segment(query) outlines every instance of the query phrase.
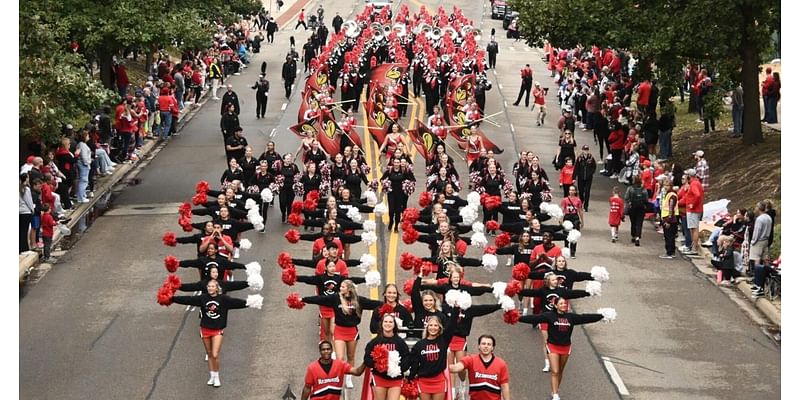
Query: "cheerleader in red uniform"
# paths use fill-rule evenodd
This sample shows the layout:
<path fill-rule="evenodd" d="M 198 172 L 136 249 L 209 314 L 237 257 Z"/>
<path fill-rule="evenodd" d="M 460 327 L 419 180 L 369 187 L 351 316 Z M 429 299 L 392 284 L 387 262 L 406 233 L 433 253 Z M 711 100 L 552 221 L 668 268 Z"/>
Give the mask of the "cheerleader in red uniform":
<path fill-rule="evenodd" d="M 612 189 L 612 195 L 609 200 L 609 207 L 608 223 L 611 229 L 611 240 L 615 244 L 618 239 L 619 226 L 624 219 L 624 201 L 620 196 L 620 189 L 615 185 Z"/>
<path fill-rule="evenodd" d="M 401 127 L 398 123 L 394 123 L 391 128 L 391 132 L 387 135 L 379 150 L 379 154 L 385 154 L 387 160 L 390 159 L 393 154 L 400 146 L 402 143 L 404 148 L 408 148 L 407 144 L 403 136 L 400 131 Z"/>
<path fill-rule="evenodd" d="M 467 139 L 466 155 L 468 166 L 472 164 L 473 162 L 479 158 L 482 151 L 484 152 L 486 151 L 481 137 L 476 134 L 473 129 L 465 128 L 469 130 L 469 135 Z"/>

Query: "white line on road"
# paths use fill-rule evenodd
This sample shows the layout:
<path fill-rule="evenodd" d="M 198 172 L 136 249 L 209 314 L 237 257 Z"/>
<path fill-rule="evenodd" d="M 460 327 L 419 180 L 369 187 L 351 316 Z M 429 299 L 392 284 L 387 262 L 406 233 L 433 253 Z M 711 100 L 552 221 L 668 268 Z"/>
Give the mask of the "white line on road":
<path fill-rule="evenodd" d="M 510 130 L 511 128 L 512 133 L 515 133 L 515 129 L 513 125 L 514 124 L 509 124 L 510 126 Z"/>
<path fill-rule="evenodd" d="M 516 50 L 513 46 L 509 46 L 509 50 L 512 51 L 516 51 Z"/>
<path fill-rule="evenodd" d="M 503 89 L 503 85 L 502 84 L 498 84 L 498 88 L 502 90 Z"/>
<path fill-rule="evenodd" d="M 277 129 L 275 128 L 273 128 L 269 136 L 271 138 L 273 138 L 275 136 Z"/>
<path fill-rule="evenodd" d="M 622 379 L 616 370 L 613 364 L 608 357 L 602 357 L 603 362 L 605 367 L 610 375 L 613 382 L 617 387 L 620 394 L 626 396 L 630 394 L 624 383 Z"/>
<path fill-rule="evenodd" d="M 288 103 L 283 103 L 281 107 L 281 111 L 285 111 L 287 107 Z"/>
<path fill-rule="evenodd" d="M 508 101 L 504 100 L 504 107 L 508 108 L 506 107 L 508 107 L 507 102 Z"/>

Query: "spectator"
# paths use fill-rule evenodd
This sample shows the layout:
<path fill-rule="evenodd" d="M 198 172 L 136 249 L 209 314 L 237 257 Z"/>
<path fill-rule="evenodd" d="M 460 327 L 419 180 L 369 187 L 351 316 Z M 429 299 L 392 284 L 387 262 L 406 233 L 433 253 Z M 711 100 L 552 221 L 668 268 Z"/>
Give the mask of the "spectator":
<path fill-rule="evenodd" d="M 741 137 L 743 132 L 743 113 L 744 109 L 743 90 L 741 82 L 738 82 L 736 87 L 731 91 L 732 109 L 733 130 L 730 137 L 735 138 Z"/>
<path fill-rule="evenodd" d="M 752 291 L 752 296 L 754 299 L 765 295 L 764 287 L 764 284 L 766 280 L 768 266 L 764 265 L 757 264 L 754 268 L 754 283 L 751 287 Z M 772 264 L 772 269 L 780 271 L 781 257 L 779 256 Z"/>
<path fill-rule="evenodd" d="M 630 218 L 631 230 L 631 242 L 640 247 L 640 242 L 644 218 L 649 203 L 646 191 L 642 186 L 641 177 L 637 175 L 633 177 L 632 185 L 626 190 L 624 197 L 627 214 Z"/>
<path fill-rule="evenodd" d="M 765 71 L 766 76 L 764 80 L 761 85 L 761 91 L 763 102 L 764 112 L 764 116 L 761 121 L 766 122 L 769 116 L 771 110 L 770 106 L 769 89 L 773 82 L 772 69 L 771 67 L 767 67 Z"/>
<path fill-rule="evenodd" d="M 695 170 L 689 169 L 685 172 L 688 177 L 688 190 L 682 200 L 687 212 L 686 220 L 687 227 L 691 236 L 691 242 L 692 246 L 687 245 L 688 249 L 684 254 L 688 256 L 698 256 L 699 234 L 699 223 L 702 217 L 704 196 L 704 190 Z M 680 205 L 681 199 L 678 200 Z"/>
<path fill-rule="evenodd" d="M 89 175 L 89 170 L 92 162 L 91 155 L 91 151 L 86 142 L 88 141 L 88 132 L 83 131 L 78 134 L 78 148 L 75 154 L 77 170 L 78 170 L 78 186 L 76 194 L 78 204 L 79 203 L 88 203 L 89 201 L 86 195 L 86 189 L 88 185 Z"/>
<path fill-rule="evenodd" d="M 777 215 L 776 211 L 773 204 L 771 200 L 765 198 L 764 202 L 766 206 L 766 212 L 771 218 L 772 222 L 770 231 L 769 238 L 768 246 L 771 247 L 774 239 L 774 229 L 776 224 L 775 222 Z"/>
<path fill-rule="evenodd" d="M 759 264 L 763 265 L 769 262 L 769 236 L 772 229 L 772 219 L 767 213 L 767 207 L 764 201 L 757 202 L 755 213 L 756 217 L 754 226 L 749 241 L 749 257 L 750 265 Z"/>
<path fill-rule="evenodd" d="M 20 175 L 29 173 L 33 167 L 33 164 L 35 157 L 34 155 L 31 155 L 27 157 L 25 164 L 23 164 L 20 168 Z"/>
<path fill-rule="evenodd" d="M 26 172 L 20 175 L 19 190 L 19 219 L 20 223 L 19 230 L 19 255 L 30 250 L 30 240 L 29 233 L 35 210 L 35 206 L 33 202 L 31 189 L 28 184 L 29 182 L 29 176 Z"/>
<path fill-rule="evenodd" d="M 663 259 L 673 259 L 676 251 L 675 245 L 678 229 L 679 218 L 678 201 L 678 197 L 673 188 L 672 181 L 667 177 L 662 179 L 661 183 L 664 193 L 661 198 L 661 211 L 660 215 L 663 227 L 665 244 L 665 254 L 659 257 Z"/>
<path fill-rule="evenodd" d="M 164 140 L 168 138 L 172 129 L 173 122 L 172 118 L 173 114 L 172 111 L 178 109 L 177 100 L 172 96 L 170 96 L 169 88 L 163 86 L 160 90 L 160 95 L 158 99 L 158 107 L 160 115 L 160 140 Z"/>
<path fill-rule="evenodd" d="M 710 235 L 709 240 L 700 245 L 704 247 L 711 248 L 712 255 L 719 255 L 718 240 L 721 236 L 729 236 L 734 239 L 733 246 L 735 251 L 740 249 L 745 239 L 745 231 L 750 221 L 747 220 L 747 209 L 740 209 L 731 217 L 718 220 L 715 224 L 716 226 Z"/>
<path fill-rule="evenodd" d="M 208 67 L 208 77 L 211 81 L 212 89 L 212 100 L 221 100 L 217 97 L 217 93 L 219 86 L 223 80 L 223 75 L 222 70 L 220 66 L 220 61 L 218 57 L 215 57 Z"/>
<path fill-rule="evenodd" d="M 695 169 L 698 178 L 702 184 L 703 190 L 707 190 L 710 184 L 710 173 L 708 164 L 704 157 L 704 150 L 697 150 L 693 155 L 697 163 Z"/>
<path fill-rule="evenodd" d="M 674 107 L 670 107 L 666 111 L 662 103 L 661 113 L 662 112 L 661 116 L 658 121 L 658 128 L 659 132 L 658 136 L 659 144 L 659 156 L 663 159 L 670 159 L 672 156 L 672 129 L 676 126 L 674 113 L 671 111 Z"/>
<path fill-rule="evenodd" d="M 57 149 L 55 153 L 57 168 L 62 172 L 64 177 L 59 187 L 57 192 L 61 197 L 62 205 L 65 210 L 68 210 L 72 208 L 72 204 L 70 196 L 70 189 L 72 186 L 75 179 L 75 162 L 76 160 L 73 154 L 70 150 L 70 139 L 64 136 L 61 140 L 61 144 Z"/>
<path fill-rule="evenodd" d="M 732 276 L 734 269 L 733 238 L 730 236 L 721 236 L 718 240 L 720 249 L 718 255 L 712 258 L 711 264 L 719 271 L 718 281 L 721 286 L 731 286 Z M 721 274 L 721 280 L 719 277 Z"/>
<path fill-rule="evenodd" d="M 54 231 L 53 227 L 57 226 L 57 222 L 53 217 L 50 206 L 47 203 L 42 204 L 41 222 L 41 226 L 43 246 L 43 257 L 42 261 L 47 262 L 51 261 L 51 250 Z"/>
<path fill-rule="evenodd" d="M 185 78 L 183 74 L 183 66 L 178 64 L 176 71 L 173 76 L 173 78 L 175 81 L 175 97 L 178 103 L 179 109 L 181 111 L 184 107 L 184 95 L 186 91 Z"/>
<path fill-rule="evenodd" d="M 127 70 L 125 66 L 125 60 L 120 60 L 118 64 L 114 68 L 116 79 L 116 83 L 119 94 L 123 99 L 127 97 L 127 92 L 129 85 L 129 79 L 127 74 Z"/>

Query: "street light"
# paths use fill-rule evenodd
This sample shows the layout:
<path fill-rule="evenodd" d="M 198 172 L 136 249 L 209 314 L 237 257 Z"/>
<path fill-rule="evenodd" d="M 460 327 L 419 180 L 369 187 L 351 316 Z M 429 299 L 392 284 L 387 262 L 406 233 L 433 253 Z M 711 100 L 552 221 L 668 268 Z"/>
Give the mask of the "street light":
<path fill-rule="evenodd" d="M 281 399 L 282 400 L 296 400 L 296 397 L 292 392 L 290 388 L 290 385 L 287 385 L 287 387 L 286 391 L 283 395 Z"/>

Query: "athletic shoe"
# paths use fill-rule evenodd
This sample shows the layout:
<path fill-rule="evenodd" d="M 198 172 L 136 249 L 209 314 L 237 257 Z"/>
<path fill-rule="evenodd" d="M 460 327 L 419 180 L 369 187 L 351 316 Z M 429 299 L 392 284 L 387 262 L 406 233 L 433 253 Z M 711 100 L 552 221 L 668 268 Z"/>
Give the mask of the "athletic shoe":
<path fill-rule="evenodd" d="M 762 289 L 752 292 L 752 296 L 751 297 L 755 299 L 759 297 L 763 297 L 765 294 L 764 290 Z"/>
<path fill-rule="evenodd" d="M 691 251 L 692 250 L 685 246 L 680 246 L 678 250 L 682 253 L 686 253 Z"/>
<path fill-rule="evenodd" d="M 638 247 L 640 246 L 640 241 L 637 237 L 634 242 L 635 246 Z"/>
<path fill-rule="evenodd" d="M 711 241 L 707 241 L 700 244 L 702 245 L 700 246 L 708 248 L 712 247 L 712 245 Z"/>
<path fill-rule="evenodd" d="M 674 259 L 674 256 L 672 255 L 666 254 L 662 254 L 664 255 L 660 255 L 659 258 L 664 259 Z"/>
<path fill-rule="evenodd" d="M 219 388 L 221 385 L 221 384 L 220 380 L 219 375 L 215 375 L 214 378 L 213 385 L 215 388 Z"/>
<path fill-rule="evenodd" d="M 618 175 L 617 174 L 613 174 L 608 178 L 613 179 L 618 179 Z"/>
<path fill-rule="evenodd" d="M 685 252 L 682 254 L 689 256 L 697 256 L 700 254 L 696 251 L 692 250 Z"/>
<path fill-rule="evenodd" d="M 350 389 L 354 388 L 354 386 L 352 380 L 352 375 L 346 375 L 346 388 Z"/>
<path fill-rule="evenodd" d="M 552 398 L 551 400 L 560 400 L 560 396 L 558 394 L 554 394 L 553 393 Z"/>
<path fill-rule="evenodd" d="M 210 376 L 208 382 L 207 380 L 207 385 L 212 386 L 214 383 L 214 378 L 213 374 L 211 375 Z"/>
<path fill-rule="evenodd" d="M 510 258 L 509 257 L 506 263 L 507 268 L 508 267 L 512 266 L 512 259 Z"/>
<path fill-rule="evenodd" d="M 550 365 L 549 360 L 545 360 L 545 365 L 543 369 L 542 368 L 542 372 L 549 372 L 550 370 Z"/>

